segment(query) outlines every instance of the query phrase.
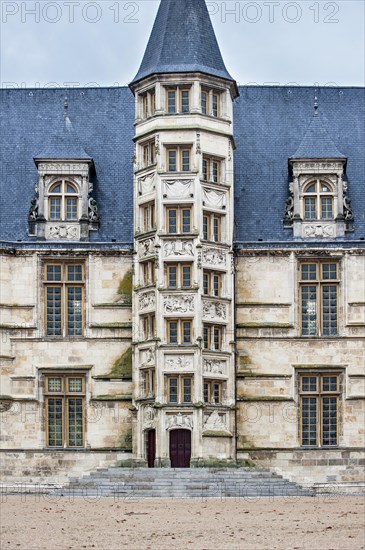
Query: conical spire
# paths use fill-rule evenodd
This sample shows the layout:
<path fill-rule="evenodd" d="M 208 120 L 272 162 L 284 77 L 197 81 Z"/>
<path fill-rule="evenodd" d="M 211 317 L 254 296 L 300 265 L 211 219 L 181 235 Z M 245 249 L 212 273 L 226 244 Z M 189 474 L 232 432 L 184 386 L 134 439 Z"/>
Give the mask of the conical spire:
<path fill-rule="evenodd" d="M 314 113 L 312 119 L 306 132 L 296 152 L 291 158 L 295 159 L 318 158 L 346 158 L 338 149 L 324 126 L 318 110 L 318 100 L 316 94 L 314 104 Z"/>
<path fill-rule="evenodd" d="M 204 0 L 161 0 L 156 18 L 141 66 L 131 85 L 146 77 L 154 74 L 188 72 L 200 72 L 235 82 L 228 72 L 223 61 L 206 5 Z"/>
<path fill-rule="evenodd" d="M 42 149 L 34 158 L 35 160 L 42 159 L 69 159 L 86 160 L 91 161 L 92 159 L 85 151 L 77 134 L 74 129 L 68 113 L 68 99 L 66 95 L 64 102 L 64 109 L 62 121 L 59 120 L 58 126 L 53 134 L 46 141 Z"/>

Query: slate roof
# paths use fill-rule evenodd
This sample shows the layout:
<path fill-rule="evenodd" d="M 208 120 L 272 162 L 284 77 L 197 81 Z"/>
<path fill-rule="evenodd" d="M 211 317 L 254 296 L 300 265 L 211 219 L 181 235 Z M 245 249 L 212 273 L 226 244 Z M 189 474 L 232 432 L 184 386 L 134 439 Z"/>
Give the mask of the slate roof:
<path fill-rule="evenodd" d="M 56 129 L 53 134 L 45 137 L 44 143 L 40 151 L 35 155 L 34 159 L 64 159 L 91 160 L 91 158 L 85 151 L 77 134 L 74 129 L 67 110 L 66 107 L 62 117 L 60 114 Z"/>
<path fill-rule="evenodd" d="M 240 98 L 236 100 L 234 108 L 235 158 L 235 242 L 260 244 L 279 242 L 284 246 L 294 242 L 291 230 L 283 227 L 284 206 L 288 193 L 289 170 L 288 160 L 301 143 L 312 118 L 314 89 L 310 87 L 240 87 Z M 100 230 L 91 233 L 91 239 L 95 241 L 132 243 L 133 237 L 133 171 L 134 97 L 128 88 L 87 88 L 69 90 L 69 114 L 83 149 L 94 159 L 96 174 L 94 184 L 94 193 L 98 202 L 101 218 Z M 57 131 L 60 112 L 62 113 L 65 90 L 59 89 L 0 90 L 0 146 L 1 178 L 0 240 L 15 241 L 33 241 L 27 234 L 27 219 L 30 202 L 33 197 L 37 173 L 33 158 L 41 151 L 45 137 Z M 365 239 L 365 88 L 320 88 L 318 92 L 323 124 L 334 143 L 347 159 L 347 182 L 355 217 L 355 231 L 345 235 L 344 242 Z M 296 245 L 313 245 L 314 241 L 296 239 Z"/>
<path fill-rule="evenodd" d="M 159 8 L 148 44 L 139 70 L 131 84 L 135 83 L 144 78 L 153 74 L 187 72 L 200 72 L 219 77 L 227 80 L 234 81 L 228 72 L 223 61 L 206 5 L 204 0 L 161 0 Z"/>
<path fill-rule="evenodd" d="M 315 107 L 315 112 L 307 130 L 297 150 L 292 157 L 294 159 L 307 159 L 344 158 L 344 156 L 338 149 L 325 128 L 322 118 Z"/>

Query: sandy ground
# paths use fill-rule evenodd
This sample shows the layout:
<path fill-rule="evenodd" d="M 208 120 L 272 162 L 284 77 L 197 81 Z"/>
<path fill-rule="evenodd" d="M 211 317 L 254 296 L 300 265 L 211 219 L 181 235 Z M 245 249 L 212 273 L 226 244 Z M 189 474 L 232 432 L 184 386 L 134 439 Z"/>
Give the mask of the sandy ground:
<path fill-rule="evenodd" d="M 49 497 L 23 496 L 4 496 L 1 506 L 1 531 L 0 550 L 28 550 L 32 549 L 63 550 L 95 549 L 99 550 L 142 549 L 168 550 L 172 549 L 213 550 L 233 549 L 328 550 L 360 550 L 365 548 L 364 520 L 365 516 L 364 497 L 346 497 L 286 498 L 250 500 L 165 500 L 122 500 L 104 499 L 88 502 L 81 498 L 72 500 L 64 498 L 55 502 Z"/>

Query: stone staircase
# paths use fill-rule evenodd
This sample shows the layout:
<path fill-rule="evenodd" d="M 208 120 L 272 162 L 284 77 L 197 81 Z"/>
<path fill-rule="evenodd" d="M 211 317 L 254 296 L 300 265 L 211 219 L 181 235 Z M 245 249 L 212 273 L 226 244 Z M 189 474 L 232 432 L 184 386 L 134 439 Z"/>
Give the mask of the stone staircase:
<path fill-rule="evenodd" d="M 314 491 L 309 488 L 304 488 L 279 476 L 265 469 L 247 468 L 212 469 L 206 468 L 180 469 L 164 468 L 160 469 L 134 468 L 120 468 L 98 469 L 80 478 L 70 478 L 70 483 L 58 489 L 58 494 L 69 495 L 90 498 L 112 497 L 116 499 L 137 500 L 147 498 L 183 499 L 196 498 L 203 499 L 214 498 L 223 499 L 228 498 L 245 499 L 243 498 L 314 496 Z"/>

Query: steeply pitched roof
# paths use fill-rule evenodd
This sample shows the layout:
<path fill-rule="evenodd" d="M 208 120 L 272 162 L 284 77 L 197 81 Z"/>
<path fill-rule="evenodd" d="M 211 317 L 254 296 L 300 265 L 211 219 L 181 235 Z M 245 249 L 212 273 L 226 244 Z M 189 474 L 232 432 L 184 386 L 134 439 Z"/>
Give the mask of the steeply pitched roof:
<path fill-rule="evenodd" d="M 338 149 L 325 128 L 322 118 L 318 112 L 318 105 L 316 102 L 315 111 L 309 126 L 297 150 L 292 158 L 295 159 L 304 159 L 308 158 L 312 159 L 317 158 L 344 158 L 344 156 Z"/>
<path fill-rule="evenodd" d="M 93 160 L 85 151 L 77 134 L 74 129 L 68 113 L 68 103 L 66 98 L 65 103 L 65 108 L 62 120 L 59 120 L 56 127 L 51 136 L 46 136 L 46 140 L 41 149 L 34 157 L 36 159 L 66 159 L 89 160 Z"/>
<path fill-rule="evenodd" d="M 161 0 L 159 8 L 141 66 L 131 85 L 144 78 L 153 74 L 187 72 L 200 72 L 219 77 L 227 80 L 234 81 L 228 72 L 223 61 L 206 5 L 204 0 Z"/>
<path fill-rule="evenodd" d="M 249 87 L 240 87 L 240 98 L 234 103 L 234 129 L 236 148 L 234 155 L 235 185 L 235 241 L 242 243 L 252 242 L 264 245 L 279 241 L 288 246 L 295 241 L 295 246 L 312 246 L 314 241 L 294 239 L 292 231 L 283 227 L 284 205 L 288 195 L 288 159 L 301 141 L 312 115 L 312 100 L 314 91 L 312 87 Z M 133 239 L 133 164 L 134 100 L 129 88 L 87 88 L 70 90 L 70 106 L 73 125 L 85 149 L 94 159 L 96 173 L 93 183 L 101 217 L 100 229 L 91 233 L 90 240 L 109 242 L 113 240 L 132 243 Z M 59 106 L 63 101 L 65 90 L 57 89 L 15 90 L 0 90 L 0 162 L 1 166 L 0 191 L 0 240 L 17 241 L 32 241 L 27 232 L 28 208 L 33 197 L 37 173 L 32 157 L 41 149 L 45 136 L 55 133 L 59 120 Z M 365 171 L 365 90 L 361 88 L 324 88 L 319 89 L 321 112 L 328 132 L 347 159 L 346 178 L 355 218 L 354 232 L 346 234 L 343 240 L 349 242 L 365 238 L 365 195 L 364 191 Z"/>

